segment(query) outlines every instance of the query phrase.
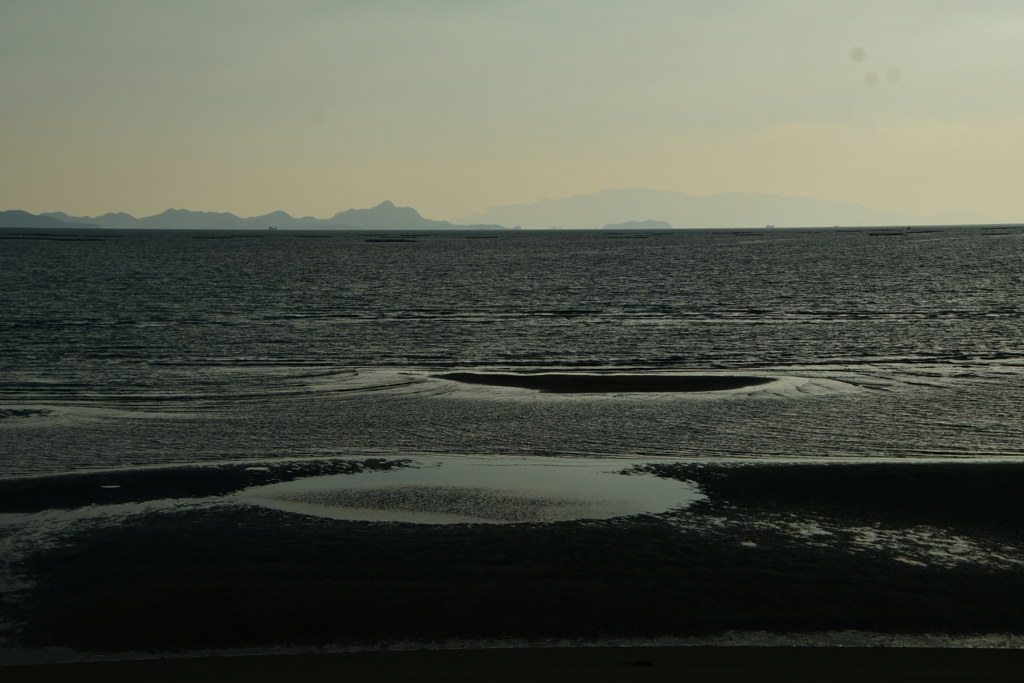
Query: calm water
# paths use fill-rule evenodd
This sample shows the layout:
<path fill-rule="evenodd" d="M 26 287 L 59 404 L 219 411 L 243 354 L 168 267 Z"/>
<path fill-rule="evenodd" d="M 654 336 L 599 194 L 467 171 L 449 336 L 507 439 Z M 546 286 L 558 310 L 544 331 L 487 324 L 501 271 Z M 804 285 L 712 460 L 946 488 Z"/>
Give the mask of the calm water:
<path fill-rule="evenodd" d="M 949 229 L 893 236 L 863 231 L 672 232 L 635 239 L 599 232 L 434 233 L 405 242 L 368 242 L 359 234 L 235 233 L 155 232 L 99 231 L 106 241 L 0 240 L 0 415 L 0 475 L 50 473 L 116 466 L 355 454 L 749 457 L 792 456 L 975 456 L 1024 454 L 1024 230 Z M 746 391 L 687 395 L 553 395 L 518 389 L 461 385 L 429 376 L 454 369 L 736 373 L 781 379 Z M 60 231 L 2 230 L 2 237 Z"/>

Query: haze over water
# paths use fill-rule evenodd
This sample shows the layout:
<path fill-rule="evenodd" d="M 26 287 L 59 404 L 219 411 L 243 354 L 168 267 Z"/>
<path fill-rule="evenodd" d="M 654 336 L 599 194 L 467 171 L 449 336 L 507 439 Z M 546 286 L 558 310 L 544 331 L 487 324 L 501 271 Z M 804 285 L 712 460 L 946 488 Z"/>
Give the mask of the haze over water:
<path fill-rule="evenodd" d="M 7 410 L 50 411 L 0 419 L 5 445 L 0 475 L 38 474 L 118 466 L 350 454 L 445 454 L 732 457 L 991 456 L 1020 454 L 1024 404 L 1023 235 L 1020 229 L 949 229 L 892 236 L 863 231 L 678 231 L 632 239 L 598 231 L 433 233 L 400 243 L 373 243 L 358 233 L 231 233 L 231 239 L 200 239 L 190 231 L 103 231 L 107 241 L 78 243 L 6 239 L 0 252 L 0 281 L 6 300 L 0 326 L 0 399 Z M 706 372 L 777 377 L 781 382 L 722 393 L 553 395 L 523 389 L 471 386 L 430 377 L 451 370 Z"/>

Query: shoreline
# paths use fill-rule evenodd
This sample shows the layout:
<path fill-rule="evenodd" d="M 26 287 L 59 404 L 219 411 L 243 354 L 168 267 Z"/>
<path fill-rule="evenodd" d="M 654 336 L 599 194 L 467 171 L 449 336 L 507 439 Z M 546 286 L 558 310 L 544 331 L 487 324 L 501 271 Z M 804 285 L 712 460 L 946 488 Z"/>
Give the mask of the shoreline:
<path fill-rule="evenodd" d="M 619 647 L 464 650 L 422 650 L 418 651 L 222 657 L 7 666 L 0 669 L 9 683 L 30 683 L 54 680 L 118 682 L 206 681 L 258 683 L 284 681 L 342 680 L 354 683 L 385 681 L 549 681 L 553 682 L 594 681 L 793 681 L 998 681 L 1019 680 L 1024 666 L 1024 650 L 953 648 L 697 647 Z"/>

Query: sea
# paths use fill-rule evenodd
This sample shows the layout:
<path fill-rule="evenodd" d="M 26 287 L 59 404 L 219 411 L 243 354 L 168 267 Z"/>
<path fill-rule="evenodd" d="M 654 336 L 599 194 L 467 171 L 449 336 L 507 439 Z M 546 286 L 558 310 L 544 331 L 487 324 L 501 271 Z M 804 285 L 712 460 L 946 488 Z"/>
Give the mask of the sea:
<path fill-rule="evenodd" d="M 934 227 L 632 231 L 571 230 L 422 232 L 0 229 L 0 482 L 26 490 L 43 481 L 52 500 L 74 477 L 117 490 L 115 473 L 236 466 L 257 474 L 279 463 L 365 462 L 611 463 L 640 467 L 661 463 L 902 463 L 1009 462 L 1024 455 L 1024 227 Z M 90 499 L 57 531 L 55 512 L 29 506 L 0 513 L 0 547 L 11 575 L 0 589 L 13 595 L 68 578 L 35 578 L 24 567 L 36 549 L 65 547 L 109 509 Z M 719 391 L 603 391 L 567 393 L 454 381 L 452 373 L 719 376 L 769 380 Z M 82 657 L 89 639 L 53 632 L 3 646 L 34 661 Z M 938 556 L 916 526 L 895 557 L 915 571 Z M 1024 563 L 1024 547 L 998 550 L 1014 568 Z M 819 527 L 798 534 L 841 534 Z"/>
<path fill-rule="evenodd" d="M 0 476 L 19 476 L 162 464 L 335 455 L 421 453 L 567 456 L 980 458 L 1024 455 L 1024 230 L 1017 228 L 856 229 L 644 232 L 568 231 L 438 232 L 404 235 L 345 232 L 0 231 L 0 404 L 3 408 Z M 729 373 L 790 379 L 783 385 L 715 395 L 562 395 L 472 390 L 431 376 L 456 370 L 500 372 Z"/>

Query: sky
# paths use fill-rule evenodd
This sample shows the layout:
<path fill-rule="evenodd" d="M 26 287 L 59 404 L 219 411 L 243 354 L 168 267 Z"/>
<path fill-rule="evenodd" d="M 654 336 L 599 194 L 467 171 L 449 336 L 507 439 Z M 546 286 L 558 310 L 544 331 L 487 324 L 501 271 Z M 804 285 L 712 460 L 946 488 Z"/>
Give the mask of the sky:
<path fill-rule="evenodd" d="M 1017 1 L 755 1 L 456 0 L 290 1 L 3 0 L 0 14 L 0 210 L 63 211 L 76 216 L 121 211 L 144 217 L 173 207 L 254 216 L 278 210 L 321 217 L 390 200 L 433 219 L 450 219 L 499 206 L 620 188 L 647 188 L 707 195 L 723 192 L 758 192 L 852 202 L 917 215 L 974 210 L 998 220 L 1024 220 L 1024 3 Z"/>

